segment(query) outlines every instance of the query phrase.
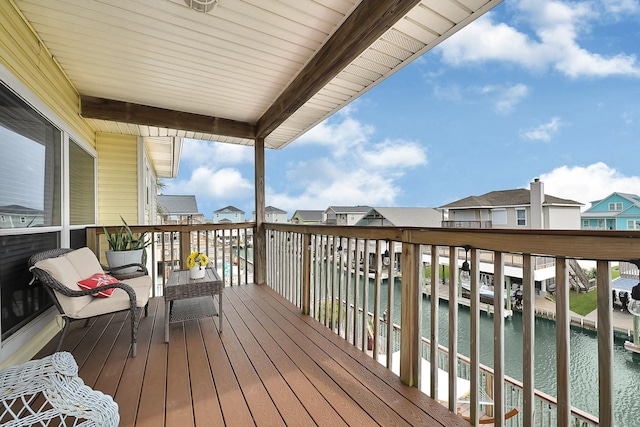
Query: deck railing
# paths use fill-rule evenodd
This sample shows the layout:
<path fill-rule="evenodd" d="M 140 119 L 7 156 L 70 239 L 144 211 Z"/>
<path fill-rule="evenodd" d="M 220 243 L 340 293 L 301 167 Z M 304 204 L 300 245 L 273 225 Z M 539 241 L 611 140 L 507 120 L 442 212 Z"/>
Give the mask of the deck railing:
<path fill-rule="evenodd" d="M 380 338 L 385 319 L 400 319 L 400 378 L 407 384 L 416 385 L 423 352 L 423 337 L 437 345 L 427 350 L 428 360 L 439 360 L 438 312 L 439 298 L 430 298 L 430 331 L 420 331 L 423 283 L 435 295 L 441 281 L 439 268 L 431 268 L 428 281 L 423 272 L 422 260 L 426 257 L 431 267 L 440 265 L 439 254 L 443 247 L 449 253 L 448 268 L 444 271 L 451 283 L 456 283 L 462 261 L 458 254 L 460 248 L 465 248 L 470 266 L 470 358 L 447 358 L 447 363 L 430 364 L 430 396 L 437 396 L 439 367 L 447 372 L 449 393 L 448 406 L 451 411 L 457 411 L 456 380 L 462 371 L 471 384 L 470 407 L 472 424 L 478 424 L 482 408 L 481 392 L 487 385 L 487 374 L 492 378 L 489 382 L 495 425 L 539 425 L 546 418 L 560 426 L 579 425 L 583 426 L 614 425 L 613 407 L 613 332 L 610 284 L 610 262 L 640 259 L 640 232 L 546 230 L 422 229 L 379 227 L 346 227 L 267 224 L 267 282 L 288 299 L 363 351 L 375 355 L 392 355 L 398 346 L 391 337 Z M 570 390 L 569 335 L 570 330 L 568 259 L 596 260 L 597 269 L 597 287 L 608 291 L 598 293 L 598 353 L 599 419 L 572 407 Z M 481 251 L 492 251 L 495 284 L 505 283 L 505 258 L 514 254 L 522 259 L 523 382 L 516 381 L 504 375 L 504 307 L 495 305 L 493 317 L 494 369 L 490 370 L 480 364 L 479 330 L 481 302 L 480 297 L 479 264 Z M 533 275 L 536 257 L 551 258 L 555 266 L 556 286 L 556 346 L 557 398 L 549 396 L 534 390 L 534 335 L 535 291 Z M 383 295 L 382 279 L 393 283 L 396 276 L 401 278 L 401 313 L 394 313 L 394 294 L 389 285 Z M 516 424 L 501 422 L 506 407 L 515 400 L 521 408 Z M 451 345 L 447 352 L 457 354 L 458 328 L 448 328 L 448 341 Z M 448 286 L 449 306 L 457 306 L 459 299 L 458 286 Z M 449 310 L 449 325 L 458 325 L 457 310 Z M 502 301 L 504 289 L 496 284 L 494 300 Z M 371 281 L 373 286 L 362 286 L 365 281 Z"/>
<path fill-rule="evenodd" d="M 196 251 L 207 254 L 210 260 L 210 265 L 214 266 L 221 278 L 227 286 L 253 282 L 253 267 L 252 246 L 255 224 L 251 223 L 232 224 L 165 225 L 131 226 L 132 231 L 136 234 L 146 232 L 151 245 L 146 248 L 147 260 L 147 265 L 156 285 L 153 289 L 153 296 L 161 296 L 170 270 L 185 268 L 186 259 L 192 251 Z M 102 226 L 87 228 L 87 245 L 97 254 L 103 255 L 105 250 L 109 249 Z M 110 232 L 119 227 L 106 227 Z"/>
<path fill-rule="evenodd" d="M 429 331 L 421 331 L 422 316 L 421 307 L 423 287 L 437 294 L 443 272 L 431 267 L 428 277 L 424 273 L 423 259 L 430 266 L 440 266 L 440 252 L 448 253 L 448 267 L 444 272 L 450 283 L 458 283 L 463 250 L 470 266 L 470 354 L 466 361 L 459 356 L 430 366 L 430 396 L 437 396 L 439 368 L 448 373 L 449 410 L 457 412 L 456 380 L 462 373 L 472 383 L 469 404 L 472 424 L 478 424 L 482 408 L 481 391 L 487 387 L 487 373 L 491 374 L 490 389 L 496 425 L 510 425 L 500 421 L 506 406 L 516 397 L 521 410 L 517 425 L 537 426 L 544 417 L 555 417 L 557 425 L 613 425 L 613 334 L 610 283 L 610 262 L 640 259 L 640 232 L 567 230 L 415 229 L 411 228 L 293 225 L 267 223 L 265 227 L 266 265 L 255 268 L 264 268 L 266 282 L 290 301 L 341 335 L 349 342 L 372 355 L 384 354 L 383 361 L 400 348 L 400 378 L 407 384 L 417 386 L 423 350 L 427 360 L 440 360 L 441 349 L 438 324 L 439 298 L 430 298 Z M 156 280 L 155 296 L 161 294 L 168 269 L 179 268 L 192 250 L 206 251 L 227 285 L 253 282 L 253 266 L 248 248 L 255 232 L 255 223 L 242 224 L 142 226 L 131 227 L 134 232 L 148 231 L 154 242 L 149 251 L 151 270 Z M 598 343 L 599 419 L 572 408 L 570 391 L 569 342 L 570 315 L 568 301 L 568 259 L 597 260 L 597 287 L 608 291 L 598 293 Z M 505 283 L 505 260 L 522 259 L 523 321 L 523 382 L 512 381 L 504 373 L 504 307 L 494 306 L 494 368 L 490 371 L 479 362 L 479 326 L 481 309 L 479 264 L 484 252 L 490 252 L 494 270 L 494 283 Z M 556 346 L 557 398 L 544 395 L 534 389 L 534 278 L 535 260 L 540 257 L 552 259 L 556 274 Z M 107 248 L 101 226 L 87 229 L 87 244 L 100 255 Z M 383 334 L 386 319 L 399 319 L 400 345 Z M 457 354 L 458 328 L 449 328 L 447 353 Z M 394 284 L 396 277 L 401 283 L 400 303 L 395 305 L 393 287 L 380 286 L 385 279 Z M 456 306 L 459 301 L 458 286 L 448 286 L 449 306 Z M 457 310 L 449 310 L 448 324 L 458 325 Z M 495 300 L 503 299 L 501 286 L 495 286 Z M 423 349 L 424 339 L 437 345 Z M 366 282 L 372 281 L 373 286 L 362 286 Z"/>

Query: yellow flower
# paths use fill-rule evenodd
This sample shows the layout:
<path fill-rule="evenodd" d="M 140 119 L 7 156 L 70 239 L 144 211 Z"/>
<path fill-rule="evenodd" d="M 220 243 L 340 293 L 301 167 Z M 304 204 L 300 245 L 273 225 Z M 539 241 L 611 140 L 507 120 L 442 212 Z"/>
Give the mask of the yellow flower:
<path fill-rule="evenodd" d="M 205 266 L 209 263 L 209 259 L 206 254 L 197 252 L 198 251 L 193 251 L 186 260 L 187 268 L 193 268 L 197 264 L 200 266 Z"/>

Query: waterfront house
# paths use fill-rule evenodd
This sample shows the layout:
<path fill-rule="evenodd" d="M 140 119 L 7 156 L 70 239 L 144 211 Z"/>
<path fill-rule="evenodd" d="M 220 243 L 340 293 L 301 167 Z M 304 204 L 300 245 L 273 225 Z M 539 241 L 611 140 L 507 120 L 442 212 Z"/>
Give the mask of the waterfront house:
<path fill-rule="evenodd" d="M 324 212 L 324 223 L 328 225 L 354 225 L 372 208 L 368 206 L 329 206 Z"/>
<path fill-rule="evenodd" d="M 44 212 L 41 210 L 35 209 L 17 205 L 7 205 L 5 206 L 0 206 L 0 229 L 5 228 L 21 228 L 41 226 L 44 224 Z"/>
<path fill-rule="evenodd" d="M 195 224 L 204 223 L 204 215 L 199 213 L 195 195 L 165 195 L 161 194 L 157 196 L 158 211 L 161 218 L 161 223 L 166 224 Z"/>
<path fill-rule="evenodd" d="M 26 259 L 35 252 L 62 247 L 89 247 L 100 255 L 104 249 L 102 225 L 117 226 L 122 215 L 136 230 L 158 235 L 177 232 L 181 260 L 190 250 L 190 234 L 232 229 L 255 232 L 252 268 L 228 264 L 229 247 L 221 247 L 226 305 L 225 336 L 216 335 L 214 322 L 188 322 L 172 324 L 170 344 L 163 342 L 163 295 L 154 288 L 148 317 L 140 322 L 137 357 L 129 358 L 130 335 L 120 314 L 72 329 L 63 347 L 79 359 L 81 377 L 92 386 L 114 396 L 120 411 L 121 425 L 201 425 L 200 419 L 237 426 L 253 423 L 253 415 L 271 424 L 344 424 L 467 425 L 456 413 L 455 394 L 445 407 L 417 391 L 423 354 L 431 350 L 431 359 L 446 362 L 451 392 L 455 389 L 458 364 L 464 363 L 470 378 L 470 416 L 477 425 L 480 412 L 480 373 L 479 340 L 472 340 L 468 361 L 457 358 L 457 328 L 448 328 L 451 357 L 445 358 L 435 332 L 421 334 L 418 247 L 469 248 L 472 288 L 477 290 L 478 250 L 495 251 L 495 272 L 501 274 L 502 253 L 517 253 L 528 264 L 532 253 L 557 258 L 558 271 L 564 271 L 566 256 L 598 260 L 598 272 L 606 272 L 609 260 L 637 256 L 638 232 L 601 233 L 518 230 L 455 230 L 382 227 L 305 226 L 265 223 L 265 149 L 283 149 L 304 132 L 500 4 L 500 0 L 407 0 L 345 1 L 301 0 L 294 2 L 187 0 L 6 0 L 0 2 L 0 175 L 5 189 L 10 187 L 21 200 L 1 203 L 42 211 L 41 227 L 0 228 L 1 347 L 0 365 L 13 365 L 54 350 L 53 339 L 59 332 L 56 312 L 41 285 L 30 286 Z M 254 146 L 256 222 L 235 224 L 155 225 L 157 178 L 176 178 L 183 138 Z M 310 273 L 327 269 L 343 255 L 337 253 L 340 241 L 347 261 L 365 241 L 392 242 L 402 245 L 402 310 L 400 346 L 400 379 L 368 355 L 367 317 L 372 319 L 372 349 L 377 353 L 386 346 L 387 366 L 392 366 L 391 335 L 380 339 L 380 307 L 361 307 L 361 326 L 357 327 L 358 310 L 330 319 L 327 289 L 336 289 L 336 281 Z M 534 392 L 532 352 L 522 353 L 526 374 L 518 389 L 523 417 L 532 421 L 535 408 L 552 408 L 560 426 L 594 418 L 572 409 L 569 385 L 569 316 L 565 280 L 560 274 L 557 315 L 557 400 Z M 613 425 L 611 314 L 599 309 L 599 414 L 602 425 Z M 493 384 L 495 413 L 499 416 L 505 402 L 502 318 L 499 309 L 495 316 Z M 524 295 L 524 347 L 532 349 L 533 317 L 532 291 Z M 471 295 L 471 330 L 479 323 L 478 297 Z M 438 372 L 435 362 L 431 374 L 431 395 L 437 396 Z M 347 323 L 350 340 L 341 339 L 339 326 Z M 525 267 L 524 287 L 527 291 L 534 280 Z M 611 303 L 607 292 L 597 295 L 604 306 Z M 607 287 L 607 275 L 600 273 L 598 281 Z"/>
<path fill-rule="evenodd" d="M 286 223 L 288 219 L 287 216 L 287 212 L 281 209 L 271 206 L 266 206 L 265 209 L 265 222 L 276 223 Z"/>
<path fill-rule="evenodd" d="M 213 224 L 226 223 L 242 223 L 246 221 L 245 216 L 245 212 L 240 209 L 233 206 L 227 206 L 213 212 Z"/>
<path fill-rule="evenodd" d="M 592 201 L 590 207 L 581 213 L 581 229 L 588 230 L 640 230 L 640 196 L 635 194 L 615 192 L 600 200 Z"/>
<path fill-rule="evenodd" d="M 442 221 L 442 227 L 465 228 L 560 229 L 579 229 L 580 208 L 582 203 L 545 194 L 542 180 L 535 179 L 530 185 L 530 189 L 518 189 L 494 191 L 478 196 L 471 196 L 447 204 L 440 207 L 448 212 L 448 219 Z"/>
<path fill-rule="evenodd" d="M 536 178 L 530 185 L 530 189 L 517 189 L 494 191 L 478 196 L 470 196 L 439 207 L 447 212 L 447 219 L 442 221 L 442 227 L 451 228 L 525 229 L 578 229 L 582 203 L 545 194 L 543 182 Z M 555 290 L 556 284 L 555 261 L 537 256 L 534 275 L 537 292 L 542 295 Z M 569 278 L 573 288 L 585 290 L 590 288 L 590 284 L 580 265 L 574 260 L 569 260 Z M 509 273 L 506 277 L 506 281 L 519 287 L 523 276 L 521 260 L 517 257 L 514 262 L 509 263 Z M 480 264 L 482 275 L 481 281 L 492 287 L 494 282 L 492 259 L 490 258 Z"/>
<path fill-rule="evenodd" d="M 442 219 L 442 211 L 432 208 L 410 207 L 379 207 L 372 208 L 354 225 L 361 226 L 385 226 L 408 227 L 440 227 Z"/>
<path fill-rule="evenodd" d="M 320 210 L 296 210 L 289 221 L 294 224 L 319 224 L 323 222 L 324 215 L 324 211 Z"/>

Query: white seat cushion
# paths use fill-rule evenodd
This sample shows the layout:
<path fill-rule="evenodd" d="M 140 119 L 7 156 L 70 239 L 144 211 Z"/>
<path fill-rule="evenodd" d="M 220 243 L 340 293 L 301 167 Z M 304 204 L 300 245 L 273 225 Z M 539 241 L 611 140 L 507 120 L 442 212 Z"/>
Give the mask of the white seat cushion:
<path fill-rule="evenodd" d="M 129 298 L 127 292 L 122 289 L 116 288 L 109 298 L 93 298 L 92 301 L 80 310 L 74 314 L 74 318 L 84 318 L 129 309 Z M 136 293 L 136 307 L 141 308 L 147 304 L 149 297 L 151 282 L 151 276 L 142 276 L 136 278 L 124 280 L 123 283 L 130 285 Z"/>
<path fill-rule="evenodd" d="M 45 270 L 59 282 L 71 290 L 77 291 L 81 290 L 77 283 L 79 281 L 85 279 L 85 277 L 81 277 L 68 259 L 62 256 L 60 257 L 44 259 L 36 263 L 35 267 Z M 89 295 L 78 297 L 69 297 L 57 292 L 55 292 L 61 307 L 66 315 L 73 317 L 81 310 L 91 302 L 95 298 Z"/>
<path fill-rule="evenodd" d="M 97 273 L 104 273 L 104 272 L 95 254 L 87 247 L 83 247 L 63 255 L 68 259 L 82 279 L 87 279 Z"/>
<path fill-rule="evenodd" d="M 150 275 L 143 276 L 127 279 L 122 281 L 122 282 L 131 286 L 134 290 L 136 292 L 137 304 L 138 307 L 144 307 L 147 303 L 149 299 L 152 285 L 152 280 Z"/>

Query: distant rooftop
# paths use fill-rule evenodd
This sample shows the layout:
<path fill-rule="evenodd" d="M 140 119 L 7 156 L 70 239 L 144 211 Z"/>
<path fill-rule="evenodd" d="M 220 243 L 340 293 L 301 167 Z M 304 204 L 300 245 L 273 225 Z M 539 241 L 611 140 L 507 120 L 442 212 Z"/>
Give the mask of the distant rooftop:
<path fill-rule="evenodd" d="M 230 205 L 223 208 L 219 209 L 213 212 L 216 213 L 233 212 L 242 213 L 244 214 L 245 212 L 233 206 Z"/>
<path fill-rule="evenodd" d="M 491 207 L 518 206 L 529 205 L 531 202 L 530 190 L 526 189 L 514 189 L 510 190 L 493 191 L 480 196 L 470 196 L 465 198 L 439 207 L 444 209 L 457 208 L 476 208 Z M 569 205 L 582 206 L 582 203 L 572 200 L 560 198 L 545 194 L 543 205 Z"/>
<path fill-rule="evenodd" d="M 157 201 L 164 213 L 171 215 L 194 215 L 199 213 L 195 195 L 158 195 Z"/>
<path fill-rule="evenodd" d="M 332 210 L 337 213 L 364 213 L 368 212 L 371 208 L 370 206 L 362 205 L 363 206 L 357 205 L 359 206 L 329 206 L 326 211 L 331 210 Z"/>
<path fill-rule="evenodd" d="M 286 214 L 288 212 L 281 209 L 272 206 L 269 206 L 265 207 L 265 212 L 269 212 Z"/>
<path fill-rule="evenodd" d="M 442 219 L 442 211 L 433 208 L 415 207 L 379 207 L 370 209 L 365 216 L 355 224 L 359 226 L 384 226 L 407 227 L 440 227 Z"/>

